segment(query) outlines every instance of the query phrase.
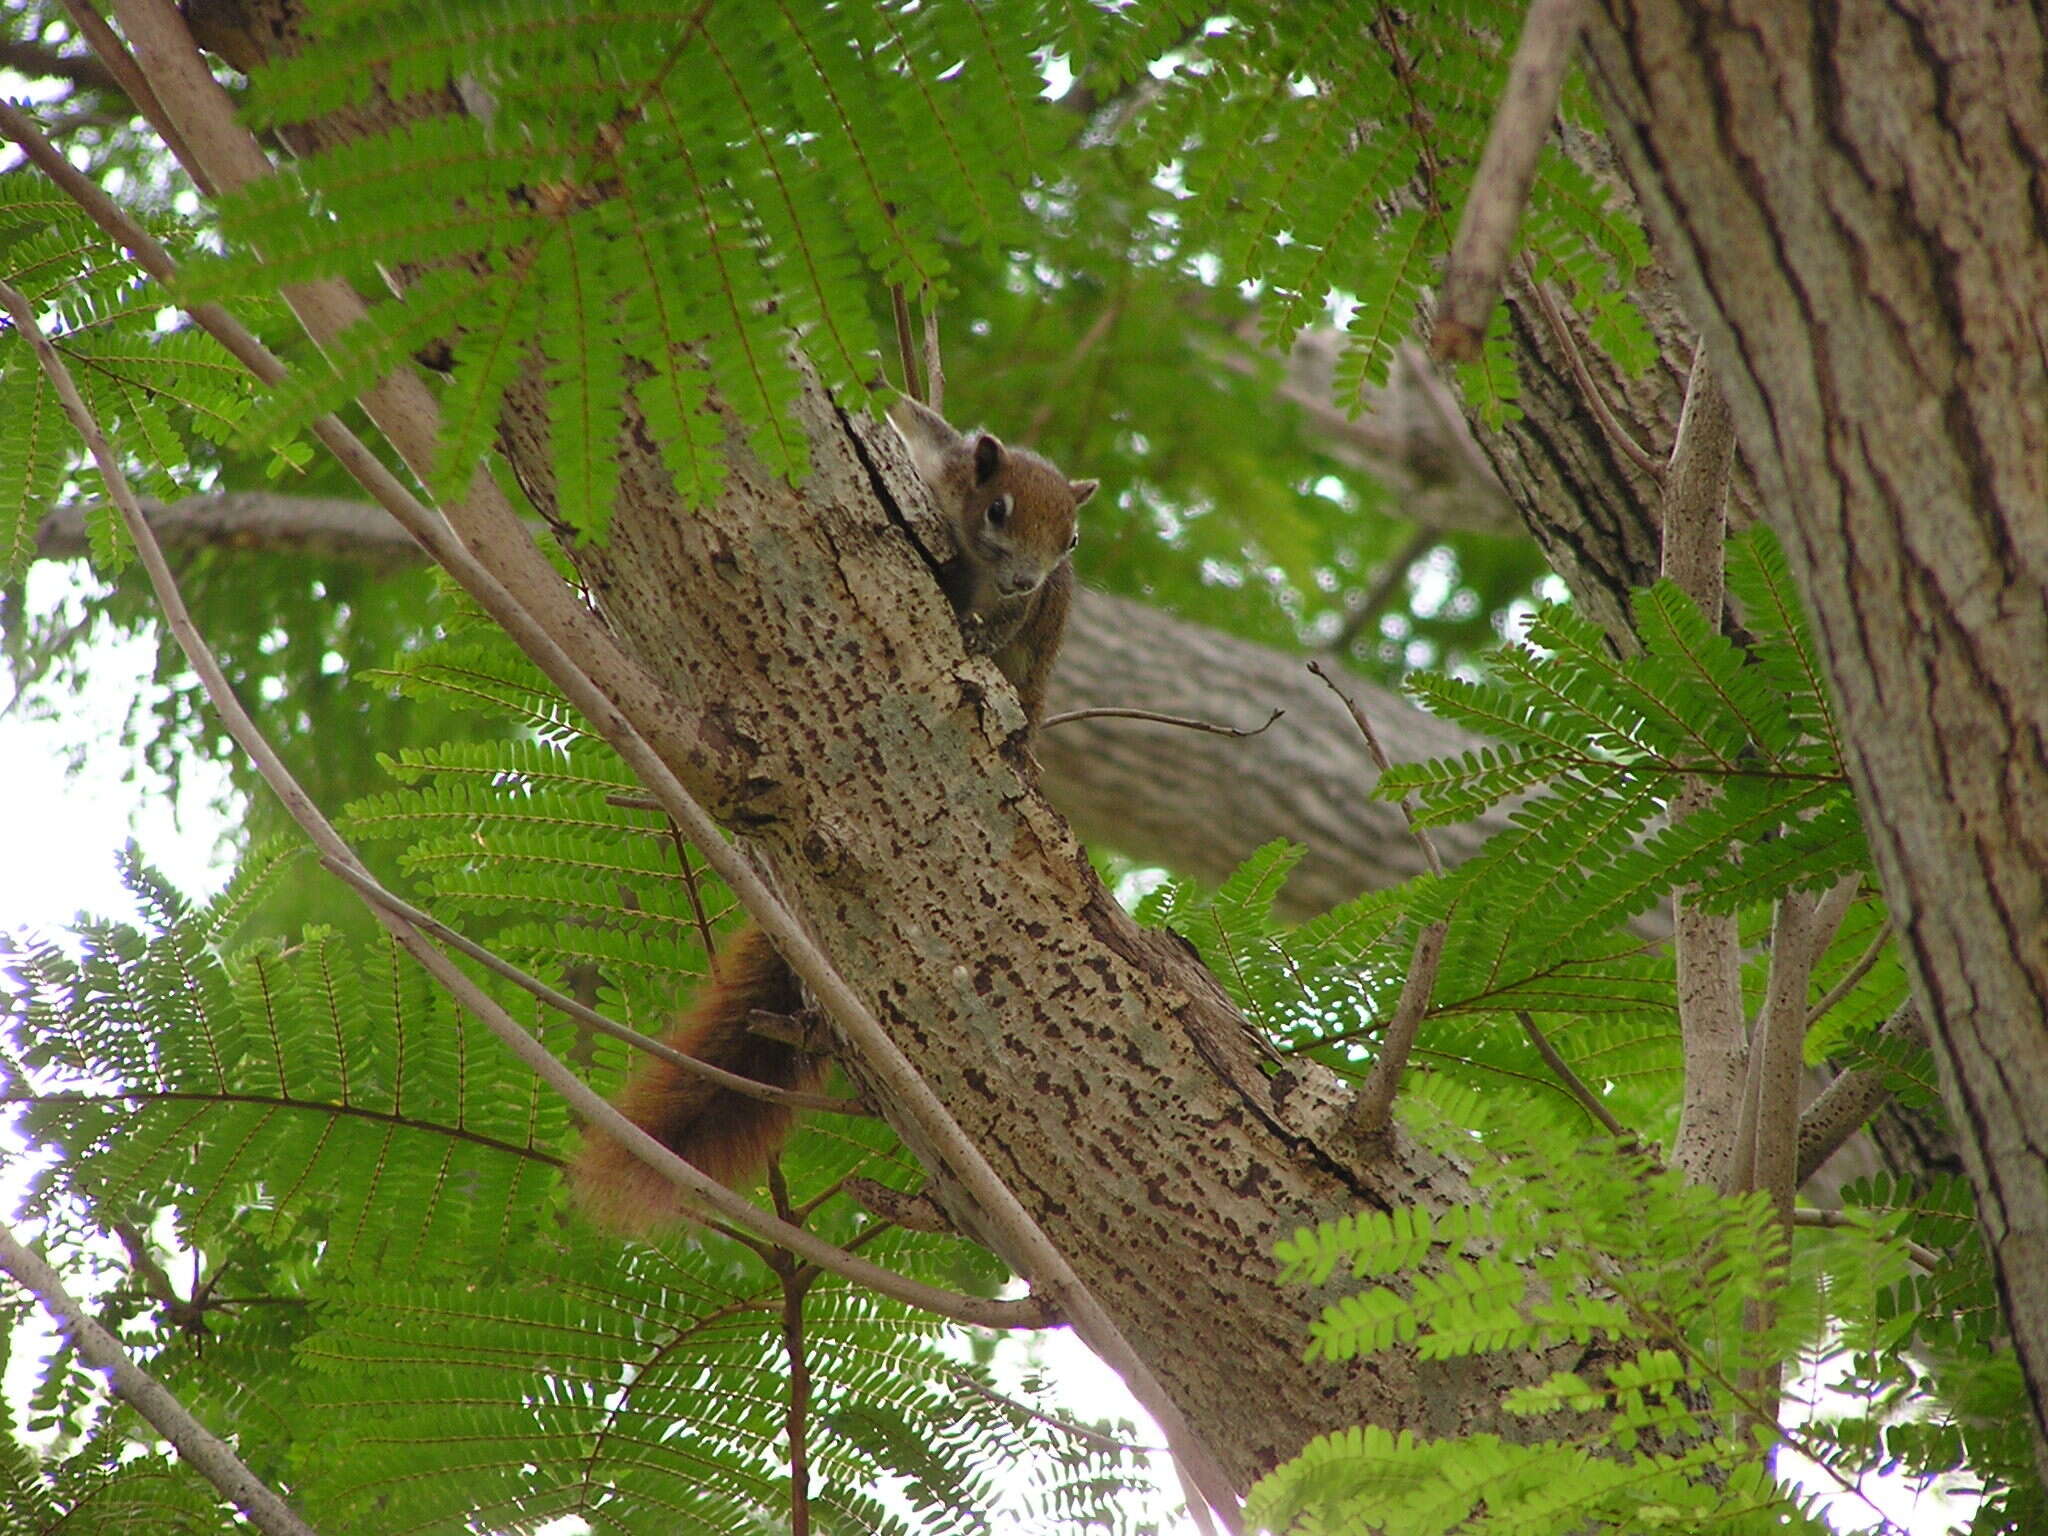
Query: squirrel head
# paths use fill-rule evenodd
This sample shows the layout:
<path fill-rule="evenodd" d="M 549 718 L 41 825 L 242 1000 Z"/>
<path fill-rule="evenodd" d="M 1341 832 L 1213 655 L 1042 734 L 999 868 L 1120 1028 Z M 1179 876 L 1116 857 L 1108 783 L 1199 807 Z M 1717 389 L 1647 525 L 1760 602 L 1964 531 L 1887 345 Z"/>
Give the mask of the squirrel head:
<path fill-rule="evenodd" d="M 1078 541 L 1076 512 L 1098 488 L 1095 479 L 1069 481 L 1051 462 L 1028 450 L 1008 447 L 987 431 L 961 434 L 930 408 L 904 395 L 889 408 L 889 418 L 909 448 L 915 467 L 953 523 L 962 558 L 984 573 L 998 597 L 1015 598 L 1034 592 L 1068 556 Z"/>

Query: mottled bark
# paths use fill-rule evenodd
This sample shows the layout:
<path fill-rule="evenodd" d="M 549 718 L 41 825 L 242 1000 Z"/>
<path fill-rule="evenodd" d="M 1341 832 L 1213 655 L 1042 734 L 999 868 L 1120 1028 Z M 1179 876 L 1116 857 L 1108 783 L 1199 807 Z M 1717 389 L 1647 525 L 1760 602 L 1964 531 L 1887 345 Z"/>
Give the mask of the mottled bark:
<path fill-rule="evenodd" d="M 1607 0 L 1589 32 L 1595 74 L 1629 175 L 1715 357 L 1724 360 L 1742 448 L 1813 612 L 1844 728 L 1845 755 L 1958 1128 L 2040 1435 L 2048 1435 L 2048 900 L 2048 350 L 2048 69 L 2043 7 L 1964 0 L 1883 6 Z"/>

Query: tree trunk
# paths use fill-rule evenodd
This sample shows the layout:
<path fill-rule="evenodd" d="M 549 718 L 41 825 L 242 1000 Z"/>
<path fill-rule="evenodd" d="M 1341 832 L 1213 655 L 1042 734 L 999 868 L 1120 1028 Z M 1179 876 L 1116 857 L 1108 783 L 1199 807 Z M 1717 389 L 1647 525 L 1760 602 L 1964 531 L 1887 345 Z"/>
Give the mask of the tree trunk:
<path fill-rule="evenodd" d="M 1727 381 L 1744 452 L 1814 615 L 1873 852 L 1935 1047 L 2035 1414 L 2037 1458 L 2048 1475 L 2048 1101 L 2048 370 L 2041 319 L 2048 314 L 2048 80 L 2042 6 L 1932 0 L 1888 6 L 1604 0 L 1588 33 L 1595 73 L 1627 172 Z"/>

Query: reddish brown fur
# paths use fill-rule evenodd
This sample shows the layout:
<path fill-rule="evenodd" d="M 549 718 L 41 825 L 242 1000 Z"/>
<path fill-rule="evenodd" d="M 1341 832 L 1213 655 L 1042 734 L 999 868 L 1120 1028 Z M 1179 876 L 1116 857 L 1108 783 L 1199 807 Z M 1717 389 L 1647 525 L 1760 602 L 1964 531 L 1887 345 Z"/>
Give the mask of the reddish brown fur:
<path fill-rule="evenodd" d="M 755 1010 L 788 1016 L 802 1008 L 801 987 L 763 932 L 750 926 L 737 933 L 715 965 L 713 981 L 664 1043 L 738 1075 L 780 1088 L 814 1088 L 822 1074 L 816 1061 L 785 1043 L 754 1034 L 747 1021 Z M 775 1156 L 788 1134 L 793 1115 L 789 1108 L 718 1087 L 672 1063 L 647 1057 L 615 1101 L 622 1114 L 686 1160 L 728 1187 L 756 1174 Z M 641 1233 L 683 1219 L 685 1212 L 677 1189 L 617 1141 L 596 1132 L 588 1134 L 570 1173 L 580 1204 L 597 1221 L 616 1230 Z"/>

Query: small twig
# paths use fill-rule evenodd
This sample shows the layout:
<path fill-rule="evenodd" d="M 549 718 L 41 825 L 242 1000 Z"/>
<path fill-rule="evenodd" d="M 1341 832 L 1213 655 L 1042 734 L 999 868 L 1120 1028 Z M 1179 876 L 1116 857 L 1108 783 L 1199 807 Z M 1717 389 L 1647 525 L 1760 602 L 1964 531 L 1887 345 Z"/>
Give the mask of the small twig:
<path fill-rule="evenodd" d="M 902 284 L 893 284 L 890 289 L 891 303 L 903 382 L 904 392 L 923 402 L 925 398 L 925 387 L 921 379 L 908 302 Z"/>
<path fill-rule="evenodd" d="M 1793 1225 L 1822 1229 L 1835 1229 L 1848 1228 L 1858 1225 L 1845 1211 L 1801 1208 L 1793 1212 Z M 1924 1271 L 1931 1273 L 1943 1263 L 1943 1256 L 1935 1250 L 1901 1236 L 1899 1240 L 1912 1262 Z"/>
<path fill-rule="evenodd" d="M 1478 357 L 1489 317 L 1499 295 L 1505 270 L 1542 150 L 1556 117 L 1561 90 L 1580 27 L 1580 0 L 1532 0 L 1449 256 L 1432 346 L 1438 356 L 1468 362 Z"/>
<path fill-rule="evenodd" d="M 939 336 L 936 302 L 928 286 L 921 294 L 921 306 L 923 313 L 923 359 L 927 393 L 925 403 L 936 413 L 944 415 L 944 375 Z"/>
<path fill-rule="evenodd" d="M 169 1390 L 135 1363 L 121 1344 L 65 1288 L 57 1271 L 40 1255 L 19 1240 L 9 1225 L 0 1221 L 0 1268 L 37 1298 L 87 1367 L 107 1373 L 112 1392 L 168 1440 L 181 1456 L 257 1528 L 271 1536 L 316 1536 L 313 1530 L 221 1440 L 205 1428 Z"/>
<path fill-rule="evenodd" d="M 1146 1455 L 1168 1454 L 1168 1448 L 1121 1439 L 1076 1423 L 1063 1417 L 1034 1408 L 978 1381 L 965 1371 L 950 1369 L 946 1372 L 952 1379 L 990 1402 L 1012 1410 L 1070 1436 L 1107 1449 Z"/>
<path fill-rule="evenodd" d="M 1197 719 L 1126 707 L 1089 707 L 1059 713 L 1047 717 L 1040 722 L 1040 730 L 1091 718 L 1125 718 L 1157 723 L 1237 738 L 1247 738 L 1263 733 L 1285 714 L 1283 709 L 1275 707 L 1265 722 L 1254 728 L 1240 728 Z"/>
<path fill-rule="evenodd" d="M 1419 1023 L 1431 1000 L 1448 930 L 1447 919 L 1427 924 L 1418 935 L 1395 1012 L 1386 1029 L 1373 1069 L 1360 1089 L 1354 1110 L 1354 1121 L 1366 1136 L 1378 1136 L 1387 1129 L 1399 1081 L 1413 1048 Z M 1393 767 L 1363 709 L 1317 661 L 1309 661 L 1306 668 L 1329 688 L 1345 706 L 1382 775 Z M 1404 796 L 1399 807 L 1433 874 L 1441 878 L 1445 867 L 1432 838 L 1417 824 L 1409 798 Z"/>
<path fill-rule="evenodd" d="M 697 870 L 690 855 L 690 846 L 680 829 L 670 822 L 671 841 L 677 852 L 688 899 L 700 940 L 708 963 L 716 959 L 717 946 L 701 895 Z"/>
<path fill-rule="evenodd" d="M 1833 987 L 1808 1011 L 1804 1026 L 1809 1029 L 1845 999 L 1865 977 L 1881 957 L 1893 937 L 1888 920 L 1880 923 L 1870 943 Z"/>
<path fill-rule="evenodd" d="M 1366 744 L 1370 755 L 1382 774 L 1392 771 L 1392 764 L 1362 708 L 1317 661 L 1308 661 L 1307 670 L 1321 680 L 1344 705 Z M 1445 865 L 1428 831 L 1417 824 L 1411 799 L 1405 795 L 1399 803 L 1399 808 L 1432 873 L 1440 878 L 1444 873 Z"/>
<path fill-rule="evenodd" d="M 1050 421 L 1055 409 L 1055 399 L 1063 393 L 1080 365 L 1108 334 L 1120 315 L 1122 303 L 1120 299 L 1108 304 L 1077 341 L 1065 360 L 1056 379 L 1032 414 L 1017 441 L 1022 446 L 1035 447 L 1045 427 Z"/>
<path fill-rule="evenodd" d="M 781 1336 L 790 1369 L 785 1424 L 790 1475 L 790 1536 L 809 1536 L 810 1524 L 807 1426 L 811 1385 L 805 1341 L 804 1300 L 819 1271 L 784 1254 L 774 1254 L 768 1262 L 781 1287 Z M 793 1222 L 801 1220 L 790 1203 L 789 1192 L 779 1163 L 770 1163 L 767 1174 L 773 1207 L 780 1218 Z"/>
<path fill-rule="evenodd" d="M 1526 1010 L 1516 1010 L 1516 1016 L 1530 1042 L 1545 1063 L 1580 1105 L 1617 1140 L 1634 1141 L 1633 1133 L 1628 1132 L 1569 1065 Z"/>
<path fill-rule="evenodd" d="M 619 1040 L 731 1092 L 796 1109 L 869 1116 L 874 1112 L 856 1099 L 780 1088 L 726 1071 L 613 1020 L 575 998 L 558 990 L 393 894 L 367 873 L 326 854 L 320 862 L 372 903 L 400 917 L 425 933 L 510 981 L 549 1006 L 607 1036 Z"/>
<path fill-rule="evenodd" d="M 1597 380 L 1593 376 L 1560 310 L 1526 261 L 1523 265 L 1524 280 L 1586 404 L 1610 444 L 1638 469 L 1657 483 L 1662 483 L 1665 465 L 1639 443 L 1616 415 Z"/>
<path fill-rule="evenodd" d="M 1372 1070 L 1359 1092 L 1353 1118 L 1363 1135 L 1376 1136 L 1387 1130 L 1400 1077 L 1413 1047 L 1421 1019 L 1430 1002 L 1448 930 L 1448 922 L 1440 920 L 1426 925 L 1418 935 L 1402 990 Z"/>
<path fill-rule="evenodd" d="M 1425 554 L 1441 540 L 1441 531 L 1433 527 L 1418 527 L 1404 544 L 1391 556 L 1345 619 L 1337 634 L 1324 649 L 1332 655 L 1343 655 L 1363 631 L 1382 616 L 1416 560 Z"/>

